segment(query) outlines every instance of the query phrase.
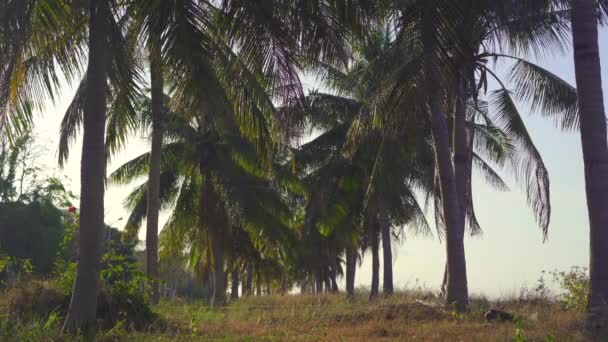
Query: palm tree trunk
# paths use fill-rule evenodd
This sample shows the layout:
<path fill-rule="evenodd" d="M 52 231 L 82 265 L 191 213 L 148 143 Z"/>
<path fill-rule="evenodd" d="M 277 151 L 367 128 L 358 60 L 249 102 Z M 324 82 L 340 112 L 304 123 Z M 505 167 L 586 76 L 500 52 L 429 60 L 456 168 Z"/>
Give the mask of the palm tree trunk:
<path fill-rule="evenodd" d="M 372 274 L 371 287 L 370 292 L 369 301 L 372 302 L 376 299 L 379 291 L 379 271 L 380 265 L 379 254 L 378 225 L 377 218 L 374 216 L 369 222 L 371 230 L 370 235 L 371 244 L 372 260 Z"/>
<path fill-rule="evenodd" d="M 331 292 L 331 278 L 329 270 L 329 268 L 325 267 L 323 273 L 323 279 L 325 283 L 325 292 L 327 293 Z"/>
<path fill-rule="evenodd" d="M 318 294 L 322 294 L 323 292 L 323 279 L 322 272 L 321 268 L 319 268 L 316 278 L 316 284 L 315 293 Z"/>
<path fill-rule="evenodd" d="M 236 269 L 232 271 L 231 278 L 231 299 L 233 300 L 237 300 L 239 296 L 238 294 L 239 284 L 239 274 L 237 269 Z"/>
<path fill-rule="evenodd" d="M 149 165 L 149 173 L 147 199 L 146 240 L 146 274 L 152 281 L 152 292 L 150 300 L 152 304 L 157 304 L 159 300 L 159 293 L 158 288 L 159 282 L 158 255 L 158 233 L 160 201 L 159 196 L 160 186 L 161 156 L 163 133 L 163 114 L 164 110 L 163 101 L 164 94 L 163 89 L 162 64 L 160 60 L 160 54 L 154 52 L 161 42 L 153 42 L 150 47 L 151 54 L 150 58 L 152 117 L 152 138 Z"/>
<path fill-rule="evenodd" d="M 349 246 L 346 251 L 346 289 L 348 298 L 354 298 L 355 294 L 355 285 L 356 263 L 356 250 L 351 246 Z"/>
<path fill-rule="evenodd" d="M 300 282 L 300 294 L 304 295 L 305 294 L 307 293 L 308 289 L 308 280 L 306 276 L 303 276 Z"/>
<path fill-rule="evenodd" d="M 212 240 L 213 266 L 213 296 L 211 305 L 217 307 L 225 305 L 226 299 L 226 276 L 224 266 L 225 268 L 225 259 L 223 235 L 220 228 L 216 227 L 210 228 Z"/>
<path fill-rule="evenodd" d="M 391 224 L 389 218 L 384 214 L 380 221 L 381 230 L 382 238 L 383 260 L 383 291 L 384 295 L 391 295 L 394 291 L 393 279 L 392 256 L 391 229 Z"/>
<path fill-rule="evenodd" d="M 108 25 L 109 8 L 107 1 L 93 0 L 90 3 L 89 42 L 89 60 L 87 72 L 87 94 L 84 113 L 83 122 L 83 142 L 81 162 L 81 193 L 79 229 L 78 262 L 76 277 L 69 309 L 63 328 L 67 333 L 73 333 L 78 330 L 84 333 L 93 332 L 96 324 L 97 296 L 99 285 L 99 271 L 102 249 L 102 236 L 105 228 L 104 219 L 104 199 L 106 166 L 105 135 L 107 86 L 106 80 L 109 66 Z"/>
<path fill-rule="evenodd" d="M 199 208 L 199 219 L 200 229 L 207 230 L 211 247 L 212 261 L 212 272 L 211 276 L 213 285 L 211 301 L 211 306 L 223 306 L 226 302 L 226 287 L 225 256 L 225 239 L 223 213 L 219 205 L 219 199 L 211 184 L 211 176 L 205 169 L 205 162 L 202 158 L 199 166 L 200 172 L 203 177 L 203 181 L 200 187 Z"/>
<path fill-rule="evenodd" d="M 456 190 L 459 196 L 459 202 L 461 214 L 459 218 L 463 236 L 466 219 L 467 205 L 466 197 L 467 197 L 467 177 L 469 149 L 468 144 L 468 137 L 466 125 L 466 117 L 467 101 L 464 80 L 464 71 L 458 76 L 457 87 L 457 98 L 454 125 L 454 165 L 456 181 Z"/>
<path fill-rule="evenodd" d="M 572 28 L 577 89 L 580 120 L 580 130 L 584 163 L 587 201 L 590 229 L 590 273 L 589 296 L 587 315 L 587 323 L 592 333 L 600 339 L 608 337 L 608 212 L 607 208 L 608 200 L 608 153 L 606 117 L 604 108 L 598 40 L 597 0 L 574 0 L 572 4 Z"/>
<path fill-rule="evenodd" d="M 213 281 L 211 272 L 209 270 L 205 269 L 201 277 L 201 285 L 203 289 L 203 293 L 204 301 L 209 304 L 211 303 L 213 295 Z"/>
<path fill-rule="evenodd" d="M 467 100 L 465 91 L 463 74 L 459 74 L 457 84 L 457 97 L 454 126 L 454 162 L 456 182 L 456 186 L 459 197 L 459 201 L 461 212 L 460 218 L 460 223 L 462 230 L 462 235 L 464 239 L 466 221 L 466 215 L 468 210 L 469 184 L 471 180 L 471 173 L 470 142 L 466 127 L 466 120 Z M 447 287 L 448 273 L 447 261 L 446 261 L 441 288 L 441 293 L 445 296 Z"/>
<path fill-rule="evenodd" d="M 331 277 L 330 275 L 331 285 L 331 292 L 333 293 L 337 293 L 339 292 L 339 288 L 337 282 L 337 277 L 335 269 L 332 268 Z"/>
<path fill-rule="evenodd" d="M 431 0 L 425 7 L 423 22 L 423 33 L 425 62 L 426 86 L 431 118 L 431 126 L 437 167 L 439 174 L 441 194 L 441 201 L 446 230 L 446 246 L 448 277 L 446 287 L 446 299 L 449 304 L 454 304 L 457 311 L 465 311 L 468 304 L 468 294 L 466 264 L 464 245 L 464 229 L 461 217 L 461 209 L 456 184 L 456 179 L 451 157 L 448 129 L 445 115 L 442 109 L 439 77 L 435 45 L 435 29 L 433 21 L 433 14 L 434 6 Z"/>
<path fill-rule="evenodd" d="M 251 264 L 247 264 L 246 271 L 246 278 L 244 283 L 243 284 L 243 288 L 242 290 L 243 296 L 250 296 L 252 295 L 253 285 L 253 267 Z"/>

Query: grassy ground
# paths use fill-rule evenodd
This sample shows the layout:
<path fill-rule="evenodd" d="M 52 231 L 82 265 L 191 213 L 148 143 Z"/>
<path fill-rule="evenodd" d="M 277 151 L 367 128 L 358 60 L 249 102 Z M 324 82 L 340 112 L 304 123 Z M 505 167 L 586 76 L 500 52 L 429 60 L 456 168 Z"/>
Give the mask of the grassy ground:
<path fill-rule="evenodd" d="M 220 310 L 211 309 L 196 303 L 183 304 L 163 303 L 156 309 L 169 323 L 160 333 L 141 333 L 128 335 L 132 340 L 171 340 L 264 341 L 404 341 L 408 340 L 433 341 L 559 341 L 583 340 L 582 329 L 582 317 L 580 313 L 564 310 L 555 304 L 526 301 L 511 301 L 491 304 L 484 300 L 473 301 L 471 313 L 461 315 L 445 312 L 416 303 L 416 295 L 397 294 L 387 299 L 379 299 L 375 304 L 369 304 L 363 295 L 351 303 L 340 296 L 282 296 L 245 298 Z M 482 315 L 490 306 L 507 310 L 521 317 L 516 323 L 487 323 Z M 115 335 L 125 337 L 121 331 Z"/>
<path fill-rule="evenodd" d="M 343 295 L 254 297 L 242 299 L 221 309 L 213 309 L 197 303 L 164 302 L 155 308 L 165 323 L 152 327 L 146 332 L 132 332 L 128 327 L 120 326 L 100 334 L 100 340 L 155 341 L 373 341 L 571 341 L 585 340 L 582 334 L 582 313 L 564 310 L 559 305 L 537 300 L 512 300 L 492 303 L 479 299 L 472 301 L 471 312 L 463 315 L 446 312 L 417 303 L 416 299 L 426 297 L 422 294 L 398 293 L 387 299 L 380 298 L 372 305 L 363 294 L 352 301 L 347 301 Z M 19 339 L 40 340 L 57 340 L 59 323 L 46 320 L 29 327 L 27 337 Z M 489 307 L 504 309 L 521 317 L 514 323 L 487 323 L 482 315 Z"/>

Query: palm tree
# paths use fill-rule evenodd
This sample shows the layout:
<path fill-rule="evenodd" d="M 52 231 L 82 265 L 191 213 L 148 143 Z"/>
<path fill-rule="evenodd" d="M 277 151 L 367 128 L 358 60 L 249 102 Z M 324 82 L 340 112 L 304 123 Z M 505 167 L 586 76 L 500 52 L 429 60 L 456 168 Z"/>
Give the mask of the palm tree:
<path fill-rule="evenodd" d="M 606 118 L 602 88 L 600 60 L 598 44 L 598 1 L 592 0 L 576 0 L 571 2 L 571 14 L 575 69 L 579 111 L 580 131 L 583 154 L 587 200 L 590 228 L 590 271 L 589 298 L 587 314 L 588 327 L 594 335 L 600 338 L 608 338 L 608 267 L 606 263 L 608 256 L 608 212 L 605 207 L 608 200 L 608 153 Z M 608 8 L 603 2 L 604 10 Z"/>
<path fill-rule="evenodd" d="M 256 143 L 244 138 L 235 121 L 244 113 L 234 111 L 229 107 L 225 107 L 226 115 L 198 115 L 190 119 L 174 114 L 166 129 L 167 135 L 161 158 L 161 173 L 160 192 L 161 206 L 166 207 L 175 201 L 172 217 L 164 228 L 169 236 L 167 241 L 177 249 L 189 249 L 197 264 L 212 266 L 215 295 L 211 301 L 219 306 L 224 303 L 225 277 L 224 273 L 226 253 L 234 227 L 241 226 L 255 237 L 263 231 L 268 234 L 283 242 L 282 237 L 289 236 L 287 227 L 289 209 L 276 194 L 270 183 L 267 152 L 256 147 Z M 147 209 L 147 181 L 130 196 L 128 202 L 133 210 L 127 225 L 127 229 L 137 229 Z M 144 154 L 121 167 L 112 174 L 112 180 L 119 182 L 130 182 L 147 170 L 150 154 Z M 270 135 L 266 119 L 262 116 L 256 139 L 264 139 Z M 272 255 L 284 247 L 282 243 L 267 248 L 263 254 Z M 262 115 L 261 107 L 255 107 L 251 113 L 255 115 Z M 256 237 L 257 244 L 263 241 Z M 281 179 L 275 174 L 273 179 Z M 218 87 L 217 94 L 222 90 Z"/>
<path fill-rule="evenodd" d="M 106 80 L 110 61 L 108 41 L 110 8 L 107 1 L 91 1 L 90 5 L 89 38 L 89 66 L 87 70 L 87 93 L 97 96 L 87 96 L 83 118 L 83 149 L 81 165 L 81 193 L 79 247 L 79 259 L 72 297 L 63 330 L 74 333 L 77 329 L 88 332 L 95 330 L 97 302 L 97 295 L 99 284 L 99 268 L 101 259 L 102 235 L 105 227 L 104 220 L 104 199 L 106 160 L 104 139 L 105 131 L 107 85 Z"/>
<path fill-rule="evenodd" d="M 520 6 L 506 2 L 491 2 L 416 1 L 409 3 L 394 3 L 393 12 L 397 18 L 396 30 L 393 47 L 394 53 L 385 55 L 401 59 L 401 71 L 391 75 L 380 95 L 388 99 L 396 95 L 402 97 L 408 92 L 419 98 L 426 97 L 429 110 L 404 111 L 409 114 L 417 112 L 423 115 L 430 115 L 438 174 L 437 198 L 439 198 L 440 216 L 438 222 L 445 226 L 447 253 L 446 299 L 460 310 L 465 309 L 468 295 L 463 241 L 466 222 L 472 228 L 478 227 L 471 204 L 470 176 L 471 172 L 471 147 L 475 139 L 467 129 L 479 114 L 472 116 L 468 108 L 476 109 L 481 90 L 486 88 L 488 77 L 497 77 L 487 66 L 488 58 L 508 58 L 502 54 L 502 47 L 518 53 L 539 53 L 544 47 L 559 51 L 563 46 L 566 29 L 564 14 L 546 3 L 532 3 Z M 511 167 L 528 192 L 528 200 L 546 236 L 550 213 L 548 177 L 540 155 L 534 146 L 513 101 L 511 93 L 500 80 L 500 89 L 491 95 L 492 102 L 498 109 L 498 122 L 512 140 L 520 156 Z M 556 91 L 570 93 L 568 87 L 560 80 L 532 64 L 520 59 L 511 75 L 515 81 L 518 97 L 530 97 L 529 93 L 541 87 L 542 96 L 534 99 L 538 109 L 548 109 L 546 115 L 556 114 L 556 103 L 569 105 L 570 95 L 562 101 L 555 97 Z M 405 88 L 413 79 L 426 86 L 426 92 L 418 87 Z M 397 51 L 406 51 L 412 58 L 404 58 Z M 524 82 L 527 92 L 521 90 Z"/>
<path fill-rule="evenodd" d="M 162 130 L 160 122 L 160 100 L 155 102 L 155 97 L 162 97 L 162 59 L 172 68 L 172 74 L 178 76 L 180 81 L 174 84 L 174 107 L 192 103 L 197 107 L 200 87 L 205 88 L 204 84 L 194 82 L 206 81 L 212 71 L 200 60 L 214 54 L 216 50 L 224 50 L 224 39 L 238 46 L 243 62 L 253 70 L 259 70 L 258 76 L 271 86 L 271 93 L 286 103 L 299 99 L 301 92 L 299 82 L 295 68 L 297 60 L 302 53 L 322 55 L 332 58 L 345 53 L 344 40 L 328 25 L 337 26 L 330 21 L 331 16 L 317 16 L 313 15 L 293 18 L 279 24 L 270 22 L 266 17 L 260 18 L 260 7 L 250 7 L 247 2 L 223 1 L 219 9 L 210 3 L 194 1 L 138 1 L 133 4 L 135 15 L 143 32 L 147 33 L 152 41 L 151 49 L 156 55 L 151 64 L 152 92 L 153 109 L 152 154 L 150 173 L 150 205 L 148 209 L 147 232 L 148 274 L 154 278 L 155 262 L 157 258 L 158 206 L 156 186 L 158 182 L 159 152 Z M 298 41 L 303 36 L 292 30 L 298 27 L 309 29 L 317 27 L 315 39 L 311 41 Z M 196 75 L 196 79 L 180 79 L 185 75 Z M 298 3 L 299 8 L 311 8 Z M 210 97 L 207 104 L 213 103 L 214 98 Z M 180 107 L 181 111 L 193 108 Z M 291 129 L 289 123 L 284 129 Z M 250 44 L 252 38 L 256 44 Z M 300 50 L 301 45 L 306 49 Z"/>

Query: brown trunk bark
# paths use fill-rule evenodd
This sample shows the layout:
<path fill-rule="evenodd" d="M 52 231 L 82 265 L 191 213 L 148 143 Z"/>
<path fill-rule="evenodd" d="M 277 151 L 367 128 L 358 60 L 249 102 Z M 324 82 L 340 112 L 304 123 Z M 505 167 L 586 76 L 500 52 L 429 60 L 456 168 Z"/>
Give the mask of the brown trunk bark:
<path fill-rule="evenodd" d="M 307 277 L 305 276 L 303 276 L 300 283 L 300 294 L 304 295 L 305 294 L 307 293 L 308 284 Z"/>
<path fill-rule="evenodd" d="M 158 289 L 159 281 L 158 256 L 158 233 L 160 200 L 159 198 L 160 186 L 161 159 L 163 132 L 163 115 L 164 111 L 163 100 L 163 88 L 162 65 L 159 54 L 153 51 L 157 51 L 154 46 L 160 45 L 160 42 L 151 42 L 150 55 L 151 91 L 152 136 L 150 157 L 149 164 L 149 173 L 147 199 L 146 242 L 146 274 L 152 280 L 151 297 L 150 299 L 152 304 L 157 304 L 159 300 L 159 293 Z"/>
<path fill-rule="evenodd" d="M 199 203 L 200 208 L 199 217 L 199 223 L 202 229 L 206 229 L 208 232 L 209 242 L 211 246 L 212 262 L 211 267 L 212 291 L 212 295 L 210 303 L 211 306 L 223 306 L 226 302 L 226 285 L 225 258 L 224 247 L 225 249 L 224 215 L 223 210 L 219 203 L 219 199 L 211 183 L 211 175 L 204 169 L 204 161 L 201 159 L 200 171 L 203 176 L 203 182 L 201 185 Z"/>
<path fill-rule="evenodd" d="M 327 293 L 331 292 L 331 278 L 329 270 L 330 269 L 326 267 L 325 269 L 324 267 L 323 277 L 325 285 L 325 292 L 327 292 Z"/>
<path fill-rule="evenodd" d="M 252 295 L 253 285 L 253 266 L 250 264 L 248 264 L 246 270 L 246 279 L 243 285 L 243 290 L 242 288 L 243 296 L 250 296 Z"/>
<path fill-rule="evenodd" d="M 436 53 L 435 28 L 433 23 L 434 9 L 433 0 L 425 6 L 423 22 L 423 34 L 425 61 L 426 87 L 431 118 L 431 127 L 434 145 L 436 161 L 440 181 L 441 201 L 446 230 L 446 247 L 448 275 L 446 287 L 446 300 L 449 305 L 453 305 L 457 311 L 465 311 L 468 305 L 468 294 L 466 264 L 464 245 L 464 227 L 462 226 L 461 211 L 457 189 L 454 169 L 451 156 L 448 129 L 445 115 L 442 109 L 441 100 L 441 93 Z"/>
<path fill-rule="evenodd" d="M 233 300 L 237 300 L 239 296 L 238 294 L 239 284 L 239 278 L 238 269 L 237 271 L 236 269 L 232 271 L 231 278 L 231 299 Z"/>
<path fill-rule="evenodd" d="M 337 272 L 336 268 L 332 267 L 331 278 L 331 292 L 334 293 L 338 293 L 339 291 L 339 287 L 337 283 Z"/>
<path fill-rule="evenodd" d="M 383 260 L 383 291 L 384 295 L 390 296 L 394 291 L 393 277 L 392 258 L 391 228 L 391 223 L 389 218 L 384 213 L 380 221 L 382 238 Z"/>
<path fill-rule="evenodd" d="M 220 227 L 213 227 L 210 229 L 212 234 L 213 264 L 213 296 L 211 305 L 216 307 L 225 305 L 226 299 L 226 276 L 224 268 L 225 260 L 223 235 Z"/>
<path fill-rule="evenodd" d="M 349 246 L 346 251 L 346 289 L 348 298 L 354 298 L 355 294 L 355 286 L 356 264 L 356 250 L 351 246 Z"/>
<path fill-rule="evenodd" d="M 369 300 L 371 302 L 375 301 L 378 295 L 379 289 L 379 270 L 380 266 L 379 253 L 378 228 L 378 221 L 376 215 L 369 221 L 371 231 L 370 232 L 371 249 L 372 257 L 372 276 L 370 293 Z"/>
<path fill-rule="evenodd" d="M 454 122 L 454 165 L 456 181 L 456 192 L 457 190 L 461 214 L 459 217 L 463 238 L 465 229 L 467 206 L 467 182 L 468 158 L 469 154 L 468 139 L 466 124 L 466 117 L 467 101 L 464 80 L 464 72 L 461 72 L 458 77 L 457 86 L 457 98 Z"/>
<path fill-rule="evenodd" d="M 63 330 L 71 334 L 78 330 L 86 334 L 94 332 L 96 323 L 97 297 L 99 286 L 99 271 L 102 249 L 102 236 L 105 228 L 104 219 L 104 198 L 106 165 L 105 142 L 106 102 L 107 92 L 107 75 L 109 62 L 108 31 L 108 16 L 110 15 L 107 1 L 94 0 L 90 1 L 89 43 L 89 62 L 87 72 L 87 94 L 83 122 L 83 142 L 81 162 L 81 181 L 79 235 L 79 251 L 77 271 L 70 304 Z"/>
<path fill-rule="evenodd" d="M 318 294 L 322 294 L 323 292 L 323 281 L 322 270 L 319 268 L 316 278 L 316 284 L 315 293 Z"/>
<path fill-rule="evenodd" d="M 574 56 L 580 120 L 580 130 L 584 163 L 587 202 L 590 228 L 590 274 L 589 295 L 587 323 L 591 333 L 599 340 L 608 338 L 608 207 L 608 150 L 606 120 L 601 79 L 601 71 L 598 40 L 597 0 L 573 0 L 572 5 L 572 25 Z"/>

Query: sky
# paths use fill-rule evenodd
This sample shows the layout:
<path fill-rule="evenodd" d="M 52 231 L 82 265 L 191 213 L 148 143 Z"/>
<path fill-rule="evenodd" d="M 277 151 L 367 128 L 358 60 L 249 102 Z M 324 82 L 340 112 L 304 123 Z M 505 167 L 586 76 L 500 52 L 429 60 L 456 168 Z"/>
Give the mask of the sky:
<path fill-rule="evenodd" d="M 585 195 L 581 147 L 579 133 L 564 133 L 555 127 L 551 121 L 534 114 L 526 113 L 526 104 L 520 104 L 520 108 L 530 133 L 546 164 L 551 182 L 551 195 L 552 213 L 548 239 L 543 244 L 543 235 L 526 203 L 525 195 L 509 175 L 505 175 L 510 186 L 511 192 L 498 192 L 485 185 L 483 179 L 474 178 L 474 205 L 484 233 L 480 236 L 467 237 L 465 241 L 469 288 L 471 293 L 493 297 L 516 295 L 524 287 L 532 288 L 543 271 L 566 270 L 574 266 L 584 266 L 588 264 L 589 252 L 589 234 Z M 423 287 L 433 290 L 438 289 L 442 279 L 445 260 L 445 245 L 435 238 L 406 237 L 405 241 L 393 247 L 393 265 L 395 288 Z M 47 150 L 36 162 L 50 174 L 66 178 L 70 189 L 79 194 L 81 138 L 73 144 L 69 161 L 62 171 L 57 166 L 57 147 L 61 119 L 74 93 L 74 87 L 66 86 L 58 102 L 49 104 L 45 110 L 37 115 L 34 132 L 38 142 Z M 130 186 L 118 186 L 110 184 L 106 190 L 105 203 L 106 223 L 121 228 L 129 215 L 122 205 L 124 198 L 137 184 Z M 565 54 L 535 61 L 571 84 L 575 84 L 572 54 L 571 50 Z M 149 141 L 143 136 L 132 136 L 125 151 L 115 155 L 107 170 L 112 173 L 119 165 L 149 150 Z M 600 51 L 603 64 L 602 74 L 605 102 L 608 106 L 608 28 L 600 31 Z M 357 273 L 356 286 L 368 286 L 371 282 L 371 255 L 366 255 Z M 313 89 L 321 87 L 312 79 L 303 77 L 304 89 Z M 140 231 L 140 239 L 145 238 L 145 228 Z M 161 214 L 161 223 L 166 216 Z"/>

